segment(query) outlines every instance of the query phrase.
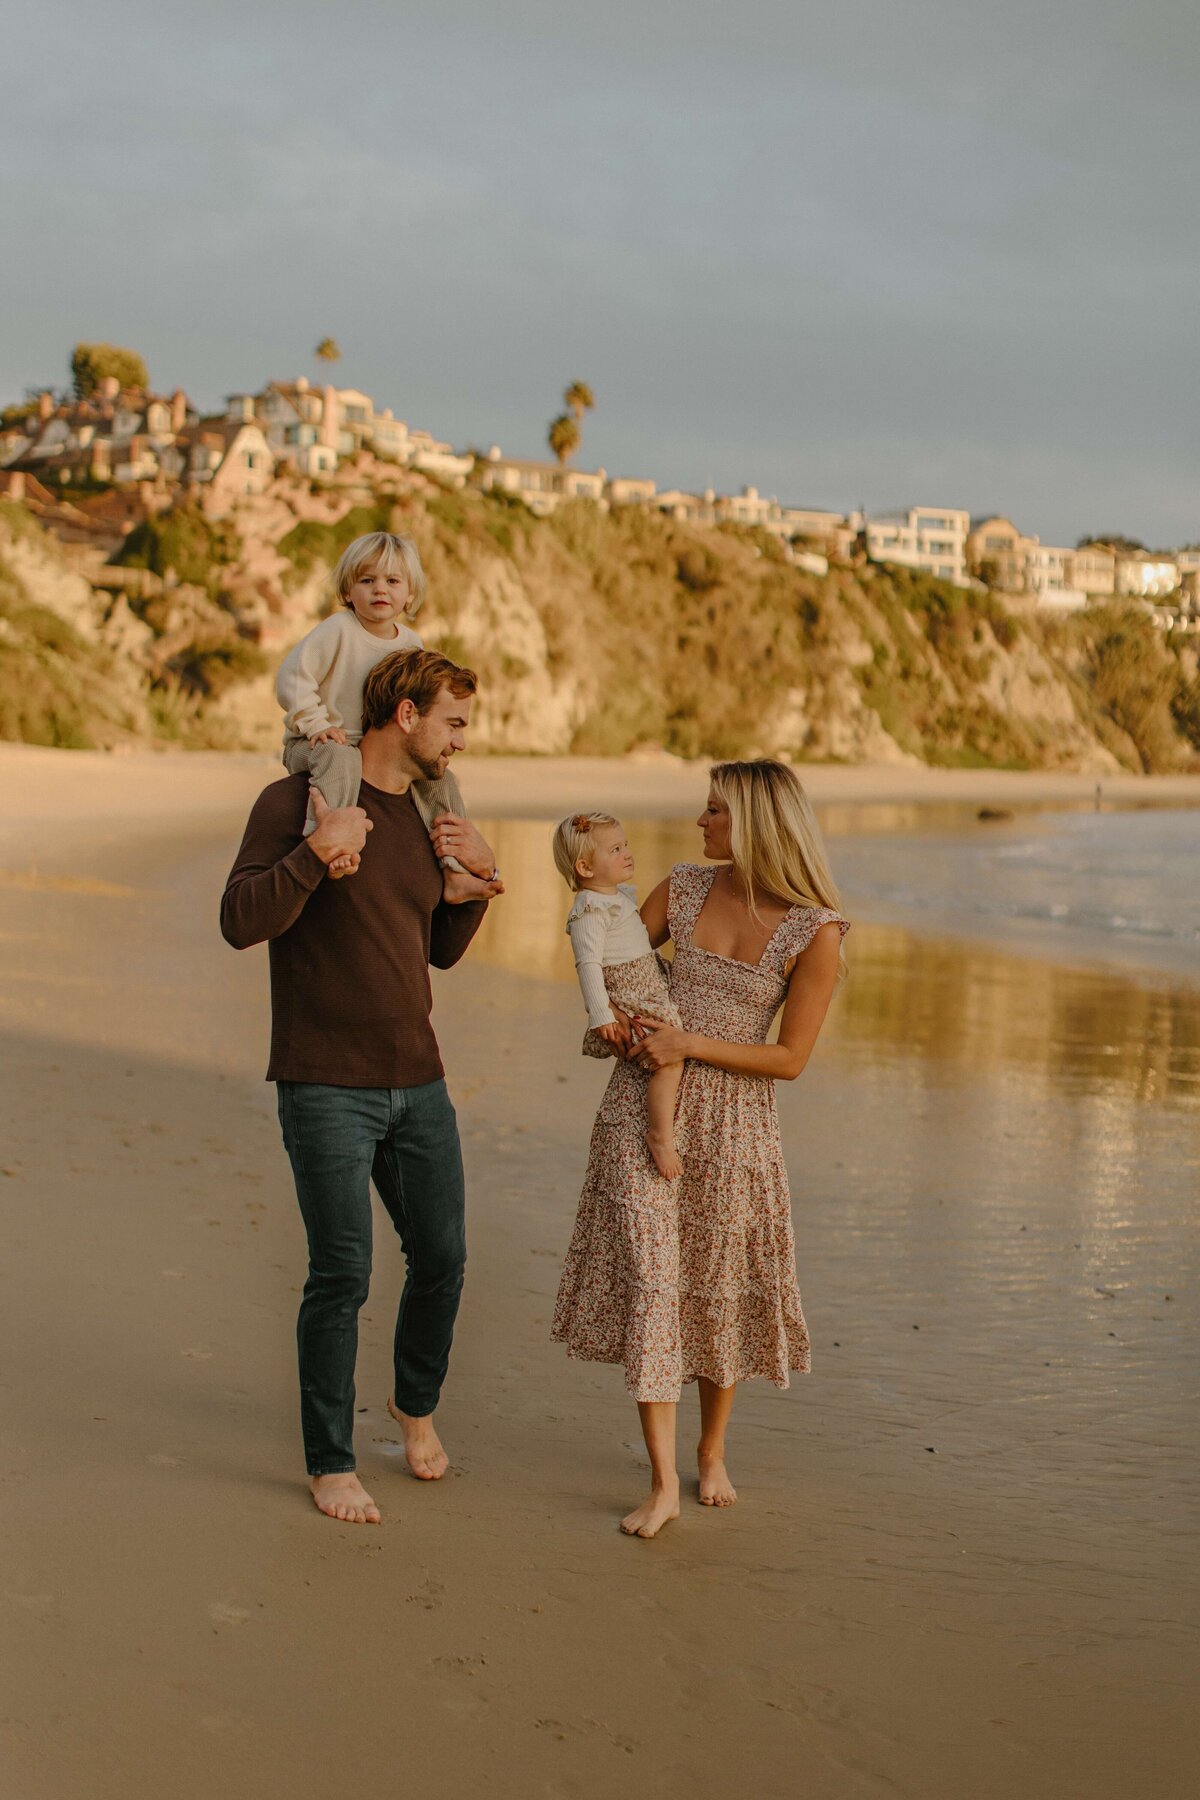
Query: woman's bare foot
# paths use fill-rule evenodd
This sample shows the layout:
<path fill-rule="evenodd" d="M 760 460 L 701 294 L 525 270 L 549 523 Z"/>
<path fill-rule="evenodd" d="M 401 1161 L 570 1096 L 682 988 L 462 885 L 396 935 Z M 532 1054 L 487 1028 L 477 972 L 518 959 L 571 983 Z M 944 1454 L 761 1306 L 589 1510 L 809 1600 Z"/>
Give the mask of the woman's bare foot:
<path fill-rule="evenodd" d="M 504 892 L 504 883 L 498 878 L 493 881 L 485 880 L 467 871 L 443 868 L 443 899 L 448 904 L 460 904 L 468 901 L 493 898 Z"/>
<path fill-rule="evenodd" d="M 647 1500 L 621 1521 L 621 1532 L 645 1539 L 653 1538 L 664 1524 L 680 1516 L 678 1478 L 671 1484 L 653 1488 Z"/>
<path fill-rule="evenodd" d="M 411 1417 L 400 1412 L 390 1397 L 387 1404 L 389 1414 L 402 1428 L 406 1460 L 413 1475 L 421 1480 L 436 1480 L 442 1477 L 449 1466 L 449 1459 L 433 1426 L 432 1415 Z"/>
<path fill-rule="evenodd" d="M 646 1141 L 652 1158 L 659 1173 L 666 1179 L 676 1179 L 683 1174 L 683 1166 L 672 1139 L 661 1137 L 650 1131 L 646 1132 Z"/>
<path fill-rule="evenodd" d="M 737 1494 L 729 1479 L 722 1453 L 707 1452 L 701 1447 L 698 1451 L 699 1490 L 700 1503 L 707 1506 L 728 1507 L 736 1503 Z"/>
<path fill-rule="evenodd" d="M 382 1521 L 379 1509 L 364 1488 L 354 1472 L 313 1476 L 310 1483 L 314 1502 L 321 1512 L 339 1521 L 357 1524 L 378 1524 Z"/>

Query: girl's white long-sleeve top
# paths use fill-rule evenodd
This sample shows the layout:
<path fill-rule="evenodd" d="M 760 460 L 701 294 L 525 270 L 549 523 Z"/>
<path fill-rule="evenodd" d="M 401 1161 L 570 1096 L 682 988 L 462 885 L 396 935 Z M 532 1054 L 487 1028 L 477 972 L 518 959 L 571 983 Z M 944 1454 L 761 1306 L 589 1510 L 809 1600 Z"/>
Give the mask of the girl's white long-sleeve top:
<path fill-rule="evenodd" d="M 615 1022 L 603 977 L 602 968 L 629 962 L 652 953 L 649 937 L 639 913 L 635 888 L 622 883 L 614 894 L 580 890 L 567 917 L 566 928 L 572 944 L 579 983 L 588 1012 L 589 1026 L 598 1027 Z"/>
<path fill-rule="evenodd" d="M 285 714 L 285 733 L 290 737 L 308 738 L 333 726 L 344 730 L 352 743 L 357 743 L 363 734 L 362 715 L 363 686 L 370 671 L 385 656 L 399 649 L 422 648 L 422 639 L 398 620 L 396 636 L 382 639 L 367 631 L 348 606 L 322 621 L 288 652 L 278 672 L 276 694 Z"/>

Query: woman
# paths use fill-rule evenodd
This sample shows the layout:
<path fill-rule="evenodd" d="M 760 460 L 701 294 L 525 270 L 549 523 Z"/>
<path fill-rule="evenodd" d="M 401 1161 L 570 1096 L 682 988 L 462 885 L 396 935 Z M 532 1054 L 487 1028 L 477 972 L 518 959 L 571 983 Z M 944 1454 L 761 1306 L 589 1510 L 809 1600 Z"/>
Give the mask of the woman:
<path fill-rule="evenodd" d="M 638 1409 L 652 1470 L 651 1495 L 621 1522 L 625 1533 L 649 1539 L 680 1512 L 675 1447 L 676 1409 L 683 1383 L 696 1379 L 700 1395 L 699 1499 L 720 1508 L 737 1500 L 723 1461 L 725 1432 L 739 1381 L 761 1375 L 786 1388 L 790 1372 L 809 1369 L 809 1344 L 796 1280 L 789 1194 L 775 1105 L 774 1079 L 795 1079 L 807 1065 L 841 970 L 841 939 L 846 930 L 815 821 L 796 774 L 782 763 L 763 760 L 715 765 L 700 825 L 710 868 L 678 864 L 640 909 L 653 946 L 674 942 L 671 989 L 683 1027 L 635 1019 L 625 1062 L 618 1062 L 599 1107 L 581 1201 L 555 1307 L 553 1335 L 582 1359 L 623 1364 Z M 684 1175 L 672 1182 L 658 1176 L 645 1146 L 645 1085 L 650 1072 L 685 1060 L 675 1127 Z M 766 1044 L 767 1032 L 783 1005 L 778 1043 Z"/>

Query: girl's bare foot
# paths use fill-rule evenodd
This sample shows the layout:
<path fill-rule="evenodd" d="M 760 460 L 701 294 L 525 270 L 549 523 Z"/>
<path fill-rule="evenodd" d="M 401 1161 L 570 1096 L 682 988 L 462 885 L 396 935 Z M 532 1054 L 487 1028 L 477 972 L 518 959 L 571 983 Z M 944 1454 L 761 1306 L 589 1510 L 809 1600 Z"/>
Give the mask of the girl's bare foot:
<path fill-rule="evenodd" d="M 680 1516 L 679 1485 L 677 1477 L 671 1484 L 653 1488 L 647 1500 L 621 1521 L 621 1532 L 645 1539 L 653 1538 L 664 1524 Z"/>
<path fill-rule="evenodd" d="M 357 851 L 334 858 L 327 866 L 327 874 L 330 879 L 340 879 L 349 874 L 357 872 L 361 859 Z"/>
<path fill-rule="evenodd" d="M 379 1509 L 364 1488 L 354 1472 L 313 1476 L 310 1483 L 314 1502 L 321 1512 L 339 1521 L 357 1524 L 378 1524 L 382 1521 Z"/>
<path fill-rule="evenodd" d="M 683 1174 L 683 1165 L 677 1153 L 673 1140 L 661 1137 L 651 1131 L 647 1131 L 646 1140 L 652 1158 L 659 1173 L 666 1179 L 676 1179 Z"/>
<path fill-rule="evenodd" d="M 698 1452 L 699 1490 L 700 1503 L 707 1506 L 728 1507 L 736 1503 L 737 1495 L 727 1474 L 723 1453 L 706 1452 L 702 1447 Z"/>
<path fill-rule="evenodd" d="M 504 893 L 504 883 L 498 878 L 492 881 L 475 876 L 468 871 L 445 868 L 443 872 L 443 899 L 448 904 L 460 904 L 468 901 L 489 899 Z"/>
<path fill-rule="evenodd" d="M 400 1412 L 390 1397 L 387 1404 L 389 1414 L 402 1428 L 406 1460 L 413 1475 L 421 1480 L 436 1480 L 442 1477 L 449 1466 L 449 1459 L 433 1426 L 432 1415 L 411 1417 Z"/>

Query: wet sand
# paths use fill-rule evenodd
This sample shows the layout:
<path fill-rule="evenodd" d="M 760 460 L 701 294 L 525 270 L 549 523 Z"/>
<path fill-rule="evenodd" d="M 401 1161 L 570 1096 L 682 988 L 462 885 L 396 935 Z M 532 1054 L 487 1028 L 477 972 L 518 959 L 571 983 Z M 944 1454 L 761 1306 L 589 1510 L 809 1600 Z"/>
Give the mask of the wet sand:
<path fill-rule="evenodd" d="M 381 1215 L 360 1359 L 360 1463 L 386 1518 L 382 1530 L 337 1527 L 315 1514 L 300 1483 L 291 1341 L 304 1244 L 267 1085 L 265 950 L 236 955 L 216 937 L 215 903 L 250 797 L 273 770 L 258 759 L 79 758 L 3 749 L 8 822 L 0 839 L 4 1468 L 0 1771 L 19 1800 L 273 1796 L 318 1786 L 457 1797 L 810 1795 L 810 1800 L 1183 1797 L 1195 1778 L 1195 1541 L 1196 1000 L 1169 982 L 1076 971 L 863 922 L 850 939 L 855 971 L 809 1072 L 780 1094 L 815 1371 L 784 1395 L 756 1384 L 739 1396 L 731 1455 L 742 1502 L 728 1515 L 694 1505 L 652 1545 L 623 1540 L 614 1525 L 646 1478 L 634 1414 L 616 1370 L 569 1362 L 545 1335 L 603 1070 L 578 1057 L 579 999 L 515 909 L 437 989 L 436 1018 L 467 1150 L 472 1258 L 443 1422 L 455 1472 L 439 1485 L 407 1479 L 384 1410 L 399 1258 Z M 573 803 L 543 765 L 540 813 Z M 475 780 L 486 762 L 468 764 L 474 809 L 500 813 Z"/>

